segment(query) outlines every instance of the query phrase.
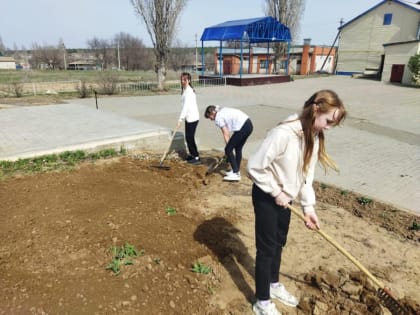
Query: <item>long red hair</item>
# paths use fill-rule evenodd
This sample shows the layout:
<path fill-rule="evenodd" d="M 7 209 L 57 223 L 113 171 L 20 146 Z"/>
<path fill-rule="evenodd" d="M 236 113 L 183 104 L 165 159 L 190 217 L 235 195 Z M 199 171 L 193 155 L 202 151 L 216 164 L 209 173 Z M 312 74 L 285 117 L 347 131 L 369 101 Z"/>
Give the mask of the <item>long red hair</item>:
<path fill-rule="evenodd" d="M 304 147 L 303 170 L 306 174 L 313 152 L 316 133 L 314 129 L 314 124 L 317 113 L 318 114 L 326 113 L 334 110 L 338 110 L 337 117 L 334 126 L 338 125 L 342 122 L 346 115 L 346 111 L 341 100 L 335 92 L 331 90 L 320 90 L 312 95 L 305 103 L 299 117 L 303 128 L 305 147 Z M 325 148 L 325 137 L 323 131 L 317 132 L 319 140 L 319 144 L 318 159 L 325 171 L 329 167 L 337 171 L 339 170 L 336 164 L 328 155 Z M 315 104 L 317 107 L 317 111 L 315 111 Z"/>

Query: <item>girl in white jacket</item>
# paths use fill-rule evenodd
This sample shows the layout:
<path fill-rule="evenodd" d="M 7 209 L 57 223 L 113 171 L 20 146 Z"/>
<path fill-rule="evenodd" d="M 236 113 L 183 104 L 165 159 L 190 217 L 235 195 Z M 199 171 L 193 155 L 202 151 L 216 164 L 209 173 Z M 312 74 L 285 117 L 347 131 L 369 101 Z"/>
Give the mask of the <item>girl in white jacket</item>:
<path fill-rule="evenodd" d="M 177 128 L 179 128 L 183 120 L 185 120 L 185 136 L 188 149 L 189 155 L 186 159 L 188 163 L 193 164 L 201 164 L 199 154 L 195 140 L 195 134 L 196 130 L 199 120 L 199 113 L 196 99 L 196 95 L 191 85 L 191 77 L 190 73 L 184 72 L 180 76 L 182 90 L 181 95 L 182 109 L 179 118 Z"/>
<path fill-rule="evenodd" d="M 322 90 L 315 93 L 306 101 L 300 114 L 291 116 L 270 131 L 256 152 L 250 157 L 247 167 L 249 175 L 253 182 L 252 197 L 255 215 L 256 257 L 255 275 L 256 295 L 257 301 L 253 307 L 255 314 L 280 314 L 269 298 L 276 298 L 285 304 L 294 307 L 298 305 L 298 300 L 286 290 L 279 280 L 279 273 L 282 251 L 287 239 L 291 213 L 287 206 L 293 200 L 298 197 L 304 213 L 307 228 L 311 229 L 320 228 L 319 221 L 314 209 L 315 201 L 315 195 L 312 185 L 316 164 L 318 160 L 324 168 L 330 167 L 337 171 L 335 163 L 328 155 L 325 150 L 324 137 L 324 131 L 339 124 L 346 116 L 344 105 L 336 93 L 330 90 Z"/>

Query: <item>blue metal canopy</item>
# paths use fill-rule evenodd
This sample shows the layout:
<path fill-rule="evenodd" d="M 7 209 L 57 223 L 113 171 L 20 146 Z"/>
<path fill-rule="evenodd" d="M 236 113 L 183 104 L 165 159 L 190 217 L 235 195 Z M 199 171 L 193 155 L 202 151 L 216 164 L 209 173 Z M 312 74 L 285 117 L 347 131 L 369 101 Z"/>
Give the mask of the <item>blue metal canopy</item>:
<path fill-rule="evenodd" d="M 265 42 L 278 42 L 280 41 L 291 42 L 291 36 L 289 28 L 279 22 L 275 18 L 268 16 L 270 17 L 263 17 L 229 21 L 206 28 L 205 29 L 200 39 L 202 41 L 228 41 L 230 40 L 245 41 L 252 43 Z"/>

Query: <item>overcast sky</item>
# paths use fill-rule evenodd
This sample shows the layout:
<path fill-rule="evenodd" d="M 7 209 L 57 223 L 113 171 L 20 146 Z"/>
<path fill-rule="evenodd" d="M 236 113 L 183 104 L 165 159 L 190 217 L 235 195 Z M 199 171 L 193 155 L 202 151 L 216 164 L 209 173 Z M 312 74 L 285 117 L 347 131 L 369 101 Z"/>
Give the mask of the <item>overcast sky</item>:
<path fill-rule="evenodd" d="M 120 32 L 124 32 L 141 39 L 147 46 L 151 46 L 151 42 L 143 24 L 135 14 L 132 6 L 129 0 L 74 0 L 70 1 L 58 0 L 0 0 L 2 11 L 0 19 L 0 37 L 7 48 L 13 49 L 15 45 L 19 48 L 30 48 L 34 42 L 41 45 L 57 45 L 61 37 L 67 48 L 87 48 L 87 40 L 97 37 L 103 39 L 111 39 Z M 199 39 L 205 27 L 231 20 L 251 18 L 264 16 L 263 7 L 263 0 L 189 0 L 181 16 L 177 36 L 179 42 L 186 46 L 194 47 L 196 35 Z M 299 36 L 295 41 L 300 44 L 304 38 L 312 38 L 312 44 L 323 45 L 331 45 L 334 41 L 341 18 L 346 22 L 381 2 L 381 0 L 306 0 L 306 6 Z"/>

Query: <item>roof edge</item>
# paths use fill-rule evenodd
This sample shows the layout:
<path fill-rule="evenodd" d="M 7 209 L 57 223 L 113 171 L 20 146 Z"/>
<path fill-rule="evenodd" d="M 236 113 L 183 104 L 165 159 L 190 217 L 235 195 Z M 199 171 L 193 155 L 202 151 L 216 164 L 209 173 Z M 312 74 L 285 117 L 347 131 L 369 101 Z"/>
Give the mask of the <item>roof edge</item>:
<path fill-rule="evenodd" d="M 339 27 L 338 26 L 338 30 L 340 30 L 344 28 L 356 20 L 363 16 L 372 11 L 383 4 L 390 1 L 401 5 L 407 7 L 405 8 L 411 9 L 415 11 L 420 12 L 420 9 L 418 9 L 403 2 L 399 0 L 384 0 L 362 13 L 358 15 L 346 23 Z"/>

